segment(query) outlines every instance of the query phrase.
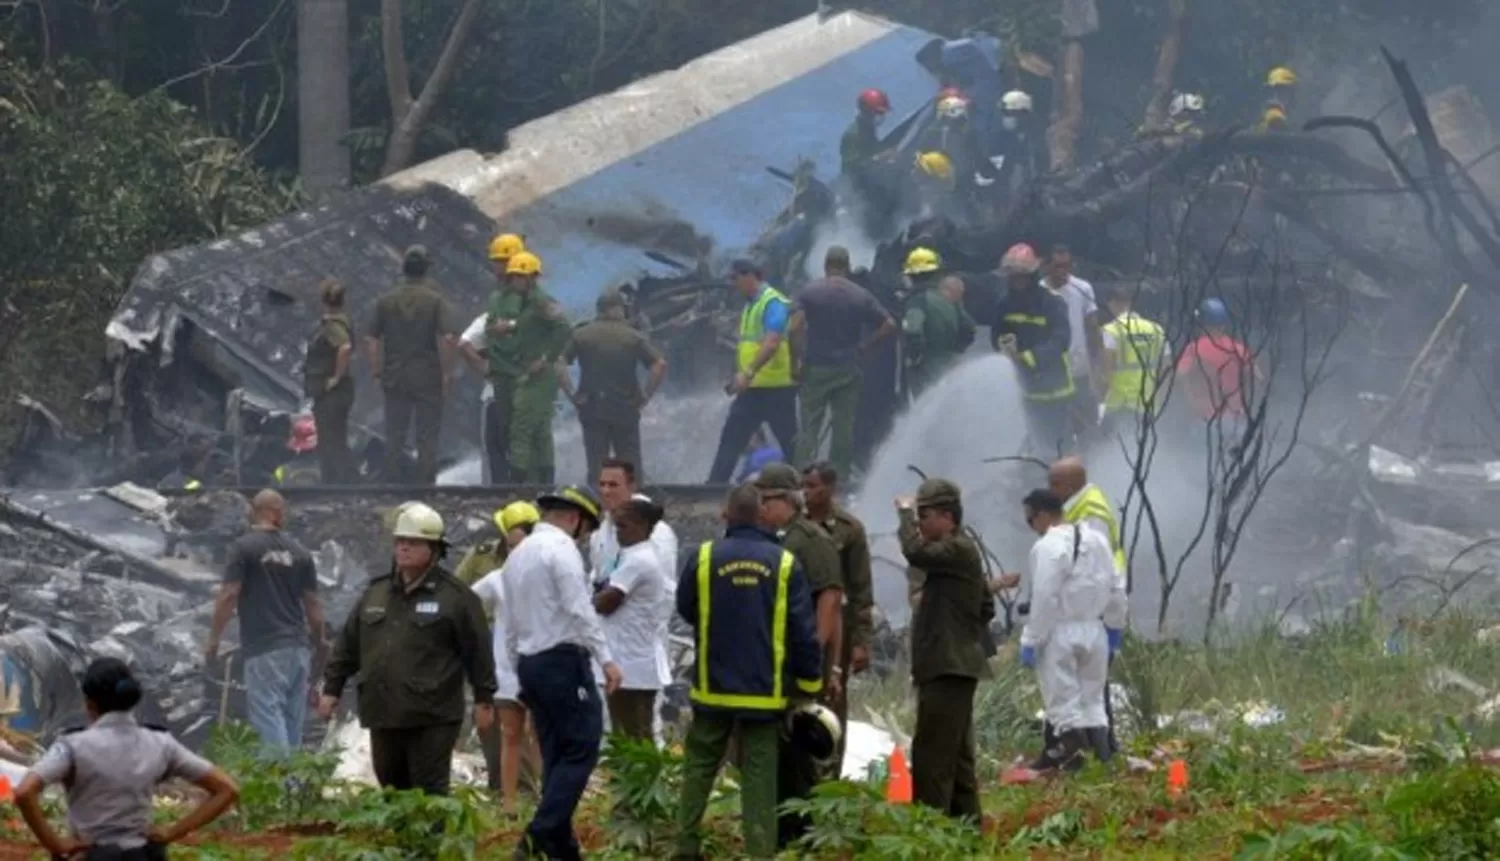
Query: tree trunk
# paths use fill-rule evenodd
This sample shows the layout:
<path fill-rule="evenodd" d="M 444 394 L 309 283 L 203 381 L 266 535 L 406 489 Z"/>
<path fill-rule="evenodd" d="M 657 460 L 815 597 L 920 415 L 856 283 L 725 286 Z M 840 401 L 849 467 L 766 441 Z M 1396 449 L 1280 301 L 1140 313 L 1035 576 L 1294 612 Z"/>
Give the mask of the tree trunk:
<path fill-rule="evenodd" d="M 1148 130 L 1164 127 L 1167 120 L 1168 104 L 1173 90 L 1175 71 L 1180 55 L 1188 24 L 1188 0 L 1169 0 L 1170 11 L 1167 27 L 1160 46 L 1152 83 L 1152 94 L 1146 110 L 1144 125 Z"/>
<path fill-rule="evenodd" d="M 298 0 L 298 91 L 299 167 L 304 188 L 316 200 L 349 184 L 350 160 L 345 140 L 350 124 L 349 20 L 347 0 Z"/>
<path fill-rule="evenodd" d="M 391 130 L 387 142 L 386 154 L 381 173 L 385 176 L 403 169 L 411 163 L 423 127 L 454 73 L 460 52 L 477 17 L 480 0 L 465 0 L 450 30 L 432 73 L 415 98 L 411 94 L 408 66 L 405 56 L 402 15 L 405 8 L 402 0 L 382 0 L 382 42 L 385 58 L 385 70 L 392 111 Z"/>
<path fill-rule="evenodd" d="M 1059 64 L 1060 78 L 1055 79 L 1053 122 L 1048 132 L 1051 171 L 1069 170 L 1077 164 L 1077 143 L 1083 120 L 1083 78 L 1084 52 L 1081 40 L 1069 39 L 1063 42 Z"/>

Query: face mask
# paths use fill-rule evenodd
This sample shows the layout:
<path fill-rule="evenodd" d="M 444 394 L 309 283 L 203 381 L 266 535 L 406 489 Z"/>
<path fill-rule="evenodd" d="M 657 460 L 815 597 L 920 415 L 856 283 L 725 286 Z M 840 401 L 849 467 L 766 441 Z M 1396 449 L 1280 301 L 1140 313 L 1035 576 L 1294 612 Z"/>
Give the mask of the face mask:
<path fill-rule="evenodd" d="M 1003 128 L 1009 131 L 1013 131 L 1017 129 L 1019 125 L 1019 120 L 1014 117 L 1007 116 L 1002 118 L 1002 124 Z"/>

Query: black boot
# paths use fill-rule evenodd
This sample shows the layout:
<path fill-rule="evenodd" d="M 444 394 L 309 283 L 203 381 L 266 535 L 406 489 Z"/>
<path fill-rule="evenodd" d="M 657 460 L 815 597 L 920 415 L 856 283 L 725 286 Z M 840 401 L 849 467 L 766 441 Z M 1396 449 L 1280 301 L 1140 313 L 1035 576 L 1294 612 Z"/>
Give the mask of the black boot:
<path fill-rule="evenodd" d="M 1115 746 L 1108 727 L 1096 727 L 1086 730 L 1089 740 L 1088 749 L 1092 750 L 1100 762 L 1109 762 L 1115 751 Z"/>
<path fill-rule="evenodd" d="M 1076 771 L 1082 768 L 1084 753 L 1089 747 L 1089 738 L 1086 730 L 1070 730 L 1057 734 L 1055 742 L 1046 746 L 1041 754 L 1029 767 L 1035 771 L 1049 771 L 1053 770 Z"/>

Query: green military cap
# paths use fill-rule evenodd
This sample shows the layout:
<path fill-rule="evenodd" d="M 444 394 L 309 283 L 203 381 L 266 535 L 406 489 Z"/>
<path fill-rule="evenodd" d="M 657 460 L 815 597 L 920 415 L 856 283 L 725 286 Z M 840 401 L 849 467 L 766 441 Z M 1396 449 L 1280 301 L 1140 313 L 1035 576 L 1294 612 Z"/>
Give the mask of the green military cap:
<path fill-rule="evenodd" d="M 425 246 L 420 244 L 413 244 L 407 248 L 404 254 L 404 261 L 411 263 L 430 263 L 430 258 L 429 253 Z"/>
<path fill-rule="evenodd" d="M 939 478 L 930 478 L 923 481 L 918 488 L 916 496 L 916 503 L 918 507 L 959 504 L 961 496 L 960 486 L 950 480 Z"/>
<path fill-rule="evenodd" d="M 785 463 L 774 463 L 766 466 L 760 471 L 754 481 L 756 488 L 762 491 L 783 492 L 793 492 L 802 490 L 801 477 L 795 468 Z"/>

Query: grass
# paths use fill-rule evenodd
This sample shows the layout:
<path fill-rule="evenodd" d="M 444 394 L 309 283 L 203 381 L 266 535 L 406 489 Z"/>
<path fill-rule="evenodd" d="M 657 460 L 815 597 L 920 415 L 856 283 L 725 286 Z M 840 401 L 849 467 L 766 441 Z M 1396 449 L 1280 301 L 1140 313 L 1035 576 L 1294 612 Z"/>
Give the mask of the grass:
<path fill-rule="evenodd" d="M 1000 785 L 998 773 L 1037 744 L 1035 684 L 1005 651 L 996 659 L 996 678 L 982 685 L 975 710 L 985 814 L 983 835 L 920 807 L 886 805 L 878 787 L 846 782 L 827 785 L 804 806 L 817 822 L 805 845 L 811 857 L 873 859 L 1131 857 L 1251 859 L 1493 857 L 1500 853 L 1500 774 L 1483 751 L 1500 736 L 1479 707 L 1500 684 L 1500 647 L 1479 641 L 1483 621 L 1452 615 L 1406 635 L 1400 654 L 1387 654 L 1385 624 L 1359 612 L 1295 640 L 1254 632 L 1210 651 L 1170 644 L 1128 643 L 1113 675 L 1133 691 L 1121 720 L 1137 730 L 1125 742 L 1132 757 L 1154 763 L 1153 771 L 1130 771 L 1119 761 L 1068 778 L 1017 786 Z M 332 757 L 308 754 L 273 768 L 253 760 L 253 739 L 241 728 L 220 736 L 212 754 L 242 781 L 243 801 L 237 813 L 173 856 L 191 859 L 507 858 L 525 820 L 504 820 L 485 792 L 465 790 L 449 800 L 331 785 Z M 669 857 L 680 761 L 672 750 L 626 746 L 605 752 L 597 791 L 586 799 L 578 819 L 581 840 L 591 858 Z M 899 729 L 910 727 L 909 695 L 900 673 L 856 682 L 856 716 L 868 709 Z M 733 857 L 738 849 L 737 793 L 730 775 L 710 808 L 709 857 Z M 1163 764 L 1174 757 L 1189 764 L 1186 791 L 1169 794 Z M 1246 724 L 1244 713 L 1264 704 L 1279 708 L 1285 719 L 1264 727 Z M 610 810 L 612 797 L 629 797 L 636 819 L 627 822 Z M 0 845 L 0 858 L 27 857 L 14 842 Z M 1434 685 L 1433 678 L 1466 676 L 1462 685 Z M 443 821 L 447 836 L 436 842 L 430 825 Z M 286 793 L 289 776 L 303 789 Z"/>

